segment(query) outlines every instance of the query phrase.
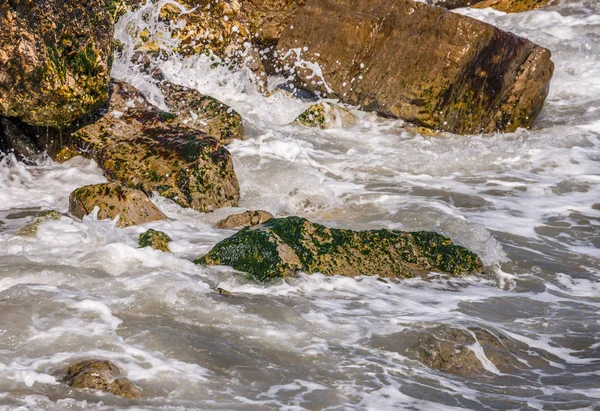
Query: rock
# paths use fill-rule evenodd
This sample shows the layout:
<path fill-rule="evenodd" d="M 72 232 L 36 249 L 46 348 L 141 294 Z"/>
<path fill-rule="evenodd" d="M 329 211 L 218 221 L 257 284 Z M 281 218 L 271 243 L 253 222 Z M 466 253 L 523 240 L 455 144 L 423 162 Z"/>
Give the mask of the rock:
<path fill-rule="evenodd" d="M 292 275 L 298 270 L 309 274 L 319 272 L 328 275 L 356 276 L 361 275 L 375 275 L 394 278 L 408 278 L 427 273 L 433 270 L 457 276 L 481 273 L 484 267 L 478 256 L 463 247 L 456 245 L 448 238 L 432 232 L 419 232 L 407 233 L 399 231 L 377 230 L 359 232 L 329 228 L 298 217 L 289 217 L 270 220 L 263 224 L 246 228 L 217 244 L 207 255 L 195 262 L 210 265 L 227 265 L 244 272 L 261 281 Z"/>
<path fill-rule="evenodd" d="M 277 47 L 283 70 L 294 77 L 297 86 L 387 116 L 399 118 L 431 129 L 462 134 L 503 131 L 510 132 L 520 127 L 530 127 L 542 108 L 553 69 L 549 51 L 529 41 L 472 18 L 409 0 L 307 0 L 306 5 L 298 10 L 291 26 L 283 31 Z"/>
<path fill-rule="evenodd" d="M 15 117 L 29 124 L 61 128 L 94 111 L 108 99 L 109 77 L 112 56 L 111 45 L 114 30 L 112 20 L 104 0 L 84 0 L 75 2 L 68 0 L 56 0 L 45 2 L 34 0 L 11 0 L 0 3 L 0 116 Z"/>
<path fill-rule="evenodd" d="M 69 211 L 75 216 L 81 218 L 93 212 L 95 206 L 99 208 L 98 219 L 114 219 L 118 214 L 120 217 L 117 224 L 120 227 L 125 227 L 153 221 L 166 219 L 166 217 L 148 198 L 143 192 L 125 187 L 118 182 L 90 185 L 77 189 L 71 193 L 69 200 Z"/>
<path fill-rule="evenodd" d="M 352 112 L 339 105 L 330 103 L 323 102 L 311 106 L 298 117 L 294 122 L 301 125 L 323 129 L 338 128 L 349 128 L 356 124 L 357 118 Z"/>
<path fill-rule="evenodd" d="M 170 111 L 177 116 L 177 126 L 198 130 L 217 140 L 223 144 L 229 144 L 235 139 L 244 140 L 244 130 L 241 116 L 229 106 L 212 97 L 203 94 L 198 91 L 166 81 L 162 81 L 157 84 L 164 96 L 166 104 Z"/>
<path fill-rule="evenodd" d="M 242 9 L 246 16 L 252 35 L 252 39 L 255 44 L 265 47 L 274 46 L 279 39 L 283 30 L 290 25 L 297 10 L 305 4 L 306 0 L 247 0 L 242 3 Z"/>
<path fill-rule="evenodd" d="M 443 7 L 447 9 L 452 9 L 464 7 L 483 8 L 491 7 L 497 10 L 507 12 L 522 12 L 531 10 L 542 7 L 548 4 L 549 0 L 428 0 L 427 3 L 434 6 Z"/>
<path fill-rule="evenodd" d="M 168 235 L 163 232 L 150 229 L 145 232 L 139 236 L 138 243 L 139 247 L 143 248 L 146 247 L 152 247 L 153 249 L 165 252 L 170 252 L 168 245 L 172 240 Z"/>
<path fill-rule="evenodd" d="M 257 211 L 249 211 L 239 214 L 231 215 L 224 219 L 217 222 L 214 228 L 221 229 L 231 229 L 241 227 L 245 227 L 254 226 L 263 223 L 275 217 L 270 213 L 265 211 L 259 210 Z"/>
<path fill-rule="evenodd" d="M 136 399 L 141 397 L 140 390 L 131 381 L 126 378 L 122 377 L 122 372 L 116 365 L 109 361 L 103 360 L 84 360 L 68 366 L 67 375 L 64 380 L 69 386 L 79 389 L 91 389 L 104 391 L 119 396 L 132 399 Z"/>
<path fill-rule="evenodd" d="M 176 115 L 161 111 L 150 104 L 138 90 L 121 81 L 114 81 L 111 85 L 111 95 L 109 104 L 96 121 L 81 128 L 72 134 L 64 145 L 86 157 L 94 159 L 105 172 L 109 180 L 119 181 L 129 187 L 139 189 L 149 195 L 155 191 L 184 207 L 190 207 L 203 212 L 208 212 L 220 207 L 236 206 L 239 198 L 239 188 L 230 153 L 216 140 L 199 131 L 182 127 Z M 54 158 L 59 152 L 49 146 L 48 151 Z"/>
<path fill-rule="evenodd" d="M 61 214 L 57 211 L 53 210 L 48 210 L 50 211 L 45 211 L 38 214 L 27 224 L 18 230 L 16 233 L 17 236 L 28 237 L 36 237 L 40 225 L 46 222 L 51 221 L 56 221 L 61 218 Z"/>
<path fill-rule="evenodd" d="M 0 150 L 6 153 L 13 151 L 19 160 L 33 160 L 41 155 L 42 151 L 37 146 L 32 138 L 28 135 L 13 121 L 6 118 L 0 117 Z"/>

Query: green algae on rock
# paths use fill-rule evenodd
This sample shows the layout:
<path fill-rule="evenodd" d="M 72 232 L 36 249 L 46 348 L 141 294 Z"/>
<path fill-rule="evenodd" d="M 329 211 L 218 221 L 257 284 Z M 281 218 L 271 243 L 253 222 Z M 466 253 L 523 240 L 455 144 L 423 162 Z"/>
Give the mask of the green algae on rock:
<path fill-rule="evenodd" d="M 140 235 L 138 239 L 138 244 L 140 248 L 148 247 L 152 247 L 153 249 L 165 252 L 170 252 L 168 245 L 172 240 L 166 233 L 156 230 L 150 229 Z"/>
<path fill-rule="evenodd" d="M 363 275 L 374 275 L 391 278 L 409 278 L 435 271 L 457 276 L 481 273 L 484 267 L 477 255 L 463 247 L 455 244 L 448 238 L 432 232 L 406 232 L 386 230 L 356 231 L 328 228 L 299 217 L 276 218 L 260 225 L 246 228 L 231 237 L 219 242 L 206 256 L 194 261 L 198 264 L 217 265 L 227 265 L 250 274 L 255 279 L 261 281 L 293 275 L 297 270 L 311 274 L 318 272 L 328 275 L 356 276 Z"/>
<path fill-rule="evenodd" d="M 123 227 L 140 224 L 147 222 L 166 219 L 166 217 L 148 198 L 143 192 L 125 187 L 117 182 L 85 186 L 77 189 L 71 193 L 69 200 L 69 211 L 75 216 L 81 218 L 92 213 L 95 207 L 99 208 L 98 215 L 98 219 L 113 219 L 120 215 L 117 225 Z"/>
<path fill-rule="evenodd" d="M 32 0 L 14 0 L 0 2 L 0 116 L 19 118 L 28 124 L 61 128 L 94 111 L 107 100 L 112 53 L 111 46 L 114 28 L 105 0 L 84 0 L 80 1 L 58 0 L 43 2 Z"/>
<path fill-rule="evenodd" d="M 39 213 L 29 223 L 19 229 L 16 233 L 17 236 L 28 237 L 35 237 L 37 234 L 40 225 L 48 221 L 56 221 L 60 219 L 62 215 L 57 211 L 53 210 L 50 210 Z"/>
<path fill-rule="evenodd" d="M 70 365 L 67 370 L 67 374 L 63 381 L 73 388 L 100 390 L 119 396 L 132 399 L 140 398 L 141 394 L 140 389 L 135 386 L 129 379 L 122 377 L 122 371 L 114 363 L 104 360 L 84 360 Z"/>
<path fill-rule="evenodd" d="M 339 105 L 325 102 L 322 102 L 317 104 L 312 105 L 299 116 L 295 119 L 294 123 L 309 127 L 324 129 L 337 128 L 345 128 L 353 126 L 357 121 L 356 116 L 349 110 Z"/>

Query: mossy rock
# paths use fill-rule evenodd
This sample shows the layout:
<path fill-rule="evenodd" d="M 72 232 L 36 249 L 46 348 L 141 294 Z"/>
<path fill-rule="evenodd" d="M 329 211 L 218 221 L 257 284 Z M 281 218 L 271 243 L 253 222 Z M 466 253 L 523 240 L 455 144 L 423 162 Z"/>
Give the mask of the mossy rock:
<path fill-rule="evenodd" d="M 153 249 L 165 252 L 170 252 L 168 244 L 172 240 L 166 233 L 150 229 L 140 235 L 138 239 L 138 244 L 140 248 L 149 247 L 153 248 Z"/>
<path fill-rule="evenodd" d="M 0 115 L 17 118 L 31 125 L 62 128 L 94 111 L 107 100 L 112 52 L 111 48 L 114 26 L 105 0 L 84 0 L 75 2 L 68 0 L 56 0 L 45 2 L 30 0 L 16 0 L 0 2 L 0 91 Z"/>
<path fill-rule="evenodd" d="M 17 236 L 28 237 L 35 237 L 37 234 L 40 225 L 46 222 L 51 221 L 56 221 L 61 218 L 61 214 L 57 211 L 53 210 L 49 210 L 38 214 L 33 218 L 31 222 L 19 229 L 16 233 Z"/>
<path fill-rule="evenodd" d="M 351 111 L 339 105 L 330 103 L 323 102 L 311 106 L 295 119 L 294 123 L 308 127 L 324 129 L 337 128 L 349 128 L 356 124 L 357 118 Z"/>
<path fill-rule="evenodd" d="M 103 391 L 115 395 L 131 399 L 136 399 L 141 397 L 140 389 L 135 386 L 131 381 L 122 376 L 122 371 L 114 363 L 104 360 L 84 360 L 70 365 L 67 370 L 67 374 L 63 381 L 71 387 L 78 389 L 90 389 Z"/>
<path fill-rule="evenodd" d="M 114 182 L 112 183 L 99 184 L 82 187 L 72 192 L 69 199 L 69 211 L 75 216 L 81 218 L 92 213 L 95 207 L 99 207 L 98 219 L 113 219 L 120 215 L 117 225 L 123 227 L 140 224 L 147 222 L 166 219 L 166 217 L 149 199 L 143 192 L 125 187 L 119 183 Z"/>
<path fill-rule="evenodd" d="M 386 230 L 356 231 L 328 228 L 299 217 L 289 217 L 278 219 L 272 219 L 261 225 L 246 228 L 217 244 L 207 255 L 195 262 L 199 264 L 214 265 L 227 265 L 250 274 L 255 279 L 261 281 L 293 275 L 298 271 L 348 276 L 371 275 L 393 278 L 409 278 L 435 271 L 456 276 L 475 274 L 483 272 L 483 264 L 476 254 L 461 246 L 455 244 L 448 238 L 433 232 L 406 232 Z"/>

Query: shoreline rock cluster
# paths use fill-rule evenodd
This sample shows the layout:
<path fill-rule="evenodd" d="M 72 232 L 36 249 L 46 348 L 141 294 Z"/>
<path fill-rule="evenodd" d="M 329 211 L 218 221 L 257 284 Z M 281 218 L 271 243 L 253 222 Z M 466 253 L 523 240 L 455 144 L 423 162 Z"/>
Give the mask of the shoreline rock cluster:
<path fill-rule="evenodd" d="M 467 5 L 464 0 L 429 0 L 436 7 L 407 0 L 229 0 L 180 0 L 164 5 L 158 14 L 179 44 L 172 51 L 182 55 L 209 54 L 219 64 L 248 67 L 254 74 L 258 90 L 266 91 L 268 74 L 286 75 L 296 87 L 430 130 L 467 134 L 505 132 L 532 126 L 544 103 L 553 69 L 549 50 L 480 21 L 444 10 Z M 238 205 L 240 191 L 231 156 L 225 145 L 245 137 L 241 116 L 219 100 L 165 80 L 160 72 L 153 71 L 169 112 L 154 106 L 133 86 L 111 78 L 114 20 L 128 8 L 145 7 L 145 0 L 55 0 L 42 3 L 32 0 L 13 0 L 0 4 L 0 150 L 14 152 L 21 159 L 30 160 L 45 152 L 56 161 L 65 161 L 77 155 L 92 159 L 104 170 L 109 183 L 78 188 L 70 195 L 70 213 L 79 218 L 96 211 L 99 219 L 120 217 L 118 225 L 124 227 L 167 218 L 148 198 L 153 192 L 201 213 Z M 436 271 L 453 276 L 480 274 L 485 269 L 477 255 L 437 233 L 382 230 L 362 232 L 329 228 L 298 217 L 277 218 L 263 211 L 250 211 L 218 222 L 217 229 L 245 228 L 221 242 L 196 263 L 209 265 L 224 264 L 249 274 L 254 280 L 267 281 L 303 272 L 345 276 L 374 275 L 390 278 L 408 278 Z M 105 361 L 85 361 L 70 366 L 65 382 L 73 387 L 98 389 L 128 398 L 140 398 L 140 392 L 113 363 Z M 352 126 L 357 118 L 341 104 L 319 102 L 298 117 L 294 124 L 320 128 Z M 433 359 L 431 353 L 451 352 L 444 341 L 457 337 L 464 346 L 475 342 L 473 335 L 441 331 L 441 336 L 416 354 L 422 362 L 447 371 L 456 366 Z M 147 31 L 136 32 L 137 61 L 151 69 L 149 55 L 166 51 L 160 39 Z M 473 0 L 473 7 L 491 7 L 511 13 L 544 6 L 547 0 Z M 139 237 L 139 246 L 169 252 L 169 235 L 150 229 Z M 39 215 L 16 235 L 34 237 L 40 224 L 62 217 L 52 210 Z M 477 341 L 499 341 L 496 337 L 475 331 Z M 465 348 L 456 355 L 472 362 L 474 356 Z"/>

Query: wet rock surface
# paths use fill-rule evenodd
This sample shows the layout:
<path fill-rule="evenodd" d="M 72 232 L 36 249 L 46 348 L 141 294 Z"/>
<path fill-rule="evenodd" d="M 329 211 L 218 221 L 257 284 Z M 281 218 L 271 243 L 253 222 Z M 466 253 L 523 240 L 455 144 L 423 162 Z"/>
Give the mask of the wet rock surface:
<path fill-rule="evenodd" d="M 35 216 L 34 217 L 31 222 L 30 222 L 18 230 L 16 233 L 17 236 L 28 237 L 36 237 L 39 227 L 42 224 L 49 221 L 56 221 L 60 219 L 62 215 L 57 211 L 53 210 L 49 210 L 40 213 Z"/>
<path fill-rule="evenodd" d="M 146 247 L 150 247 L 156 250 L 166 252 L 170 252 L 168 244 L 172 240 L 166 233 L 150 229 L 149 230 L 141 234 L 138 239 L 138 245 L 142 248 Z"/>
<path fill-rule="evenodd" d="M 75 2 L 64 0 L 44 2 L 32 0 L 11 0 L 0 3 L 0 116 L 18 118 L 31 125 L 62 127 L 94 111 L 107 100 L 110 68 L 112 56 L 111 45 L 113 34 L 113 23 L 104 0 L 86 0 Z"/>
<path fill-rule="evenodd" d="M 299 271 L 310 273 L 320 272 L 326 275 L 341 275 L 346 276 L 373 275 L 395 278 L 408 278 L 436 271 L 458 276 L 481 273 L 484 267 L 478 256 L 463 247 L 456 245 L 448 238 L 432 232 L 417 232 L 409 233 L 387 230 L 364 231 L 360 232 L 328 228 L 299 217 L 290 217 L 270 220 L 263 224 L 246 228 L 229 238 L 217 244 L 207 255 L 195 262 L 200 264 L 215 265 L 227 265 L 250 274 L 253 278 L 262 281 L 274 278 L 290 276 Z"/>
<path fill-rule="evenodd" d="M 306 5 L 298 10 L 292 24 L 283 32 L 276 48 L 283 70 L 294 76 L 297 86 L 388 116 L 400 118 L 431 129 L 464 134 L 515 130 L 519 127 L 530 127 L 543 107 L 553 69 L 549 51 L 529 41 L 474 19 L 408 0 L 308 0 Z"/>
<path fill-rule="evenodd" d="M 230 153 L 216 140 L 193 128 L 184 128 L 175 114 L 164 112 L 151 105 L 138 90 L 123 82 L 114 81 L 111 86 L 111 96 L 109 104 L 94 121 L 71 134 L 66 143 L 53 148 L 49 146 L 49 152 L 55 157 L 67 157 L 74 152 L 95 160 L 105 172 L 110 180 L 119 181 L 126 186 L 139 189 L 149 195 L 155 191 L 182 206 L 205 212 L 221 207 L 236 205 L 239 198 L 239 188 Z"/>
<path fill-rule="evenodd" d="M 463 7 L 484 8 L 491 7 L 497 10 L 507 12 L 522 12 L 531 10 L 542 7 L 548 4 L 550 0 L 428 0 L 427 3 L 431 5 L 452 9 Z"/>
<path fill-rule="evenodd" d="M 122 372 L 113 362 L 102 360 L 85 360 L 70 365 L 67 371 L 67 375 L 64 379 L 65 383 L 74 388 L 83 389 L 101 390 L 115 395 L 131 399 L 136 399 L 141 397 L 141 391 L 131 381 L 122 376 Z"/>
<path fill-rule="evenodd" d="M 42 152 L 35 142 L 34 139 L 20 128 L 18 122 L 4 117 L 0 117 L 0 152 L 6 153 L 13 152 L 19 160 L 30 161 L 38 158 Z"/>
<path fill-rule="evenodd" d="M 255 211 L 248 211 L 243 213 L 231 215 L 224 219 L 219 221 L 215 224 L 215 228 L 220 229 L 230 229 L 242 227 L 247 227 L 256 225 L 261 224 L 275 217 L 270 213 L 260 210 Z"/>
<path fill-rule="evenodd" d="M 120 216 L 117 225 L 123 227 L 140 224 L 147 222 L 166 219 L 166 217 L 148 198 L 143 192 L 125 187 L 117 182 L 111 183 L 99 184 L 82 187 L 72 192 L 69 199 L 69 211 L 75 216 L 81 218 L 92 213 L 95 207 L 99 208 L 98 215 L 98 219 L 113 219 L 118 215 Z"/>
<path fill-rule="evenodd" d="M 296 119 L 294 123 L 309 127 L 324 129 L 337 128 L 349 128 L 356 124 L 357 120 L 356 116 L 349 110 L 337 104 L 323 102 L 311 106 Z"/>

